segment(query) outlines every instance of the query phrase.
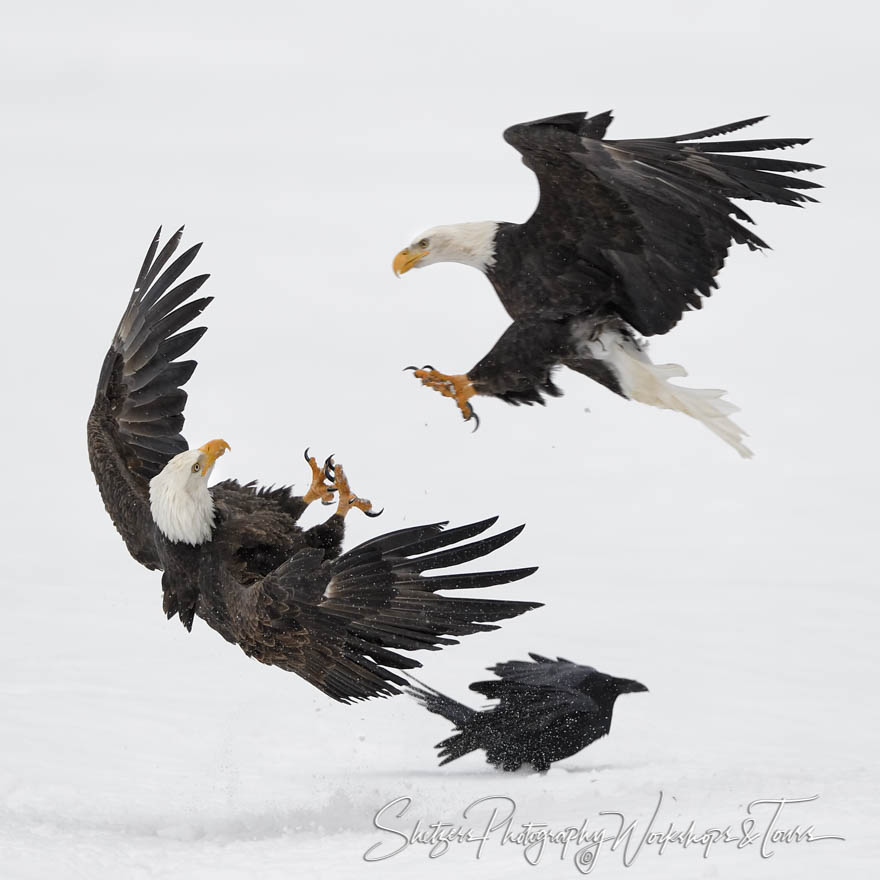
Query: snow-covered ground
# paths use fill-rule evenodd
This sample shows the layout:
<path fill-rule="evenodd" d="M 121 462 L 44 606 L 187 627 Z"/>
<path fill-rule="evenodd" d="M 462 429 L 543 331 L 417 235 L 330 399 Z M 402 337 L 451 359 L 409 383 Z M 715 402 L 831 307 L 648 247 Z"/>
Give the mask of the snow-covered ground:
<path fill-rule="evenodd" d="M 614 829 L 614 810 L 637 822 L 629 855 L 662 798 L 653 830 L 730 827 L 738 834 L 752 800 L 819 797 L 785 807 L 777 825 L 846 839 L 759 846 L 646 846 L 624 870 L 622 849 L 600 848 L 594 876 L 749 878 L 868 877 L 877 866 L 877 780 L 876 405 L 873 173 L 873 29 L 845 2 L 804 15 L 803 4 L 464 4 L 254 4 L 85 4 L 18 8 L 0 36 L 4 107 L 0 282 L 3 293 L 3 613 L 0 617 L 0 877 L 213 878 L 578 876 L 579 845 L 547 846 L 536 867 L 497 829 L 482 848 L 461 842 L 432 860 L 424 843 L 372 864 L 363 857 L 393 854 L 417 819 L 483 830 L 493 808 L 516 803 L 511 832 L 524 823 Z M 405 698 L 340 707 L 297 678 L 253 662 L 197 621 L 192 635 L 162 617 L 159 577 L 132 562 L 105 515 L 86 462 L 84 426 L 99 366 L 153 230 L 161 221 L 207 243 L 193 270 L 214 273 L 186 422 L 191 442 L 223 435 L 233 446 L 216 475 L 304 483 L 303 446 L 343 461 L 356 488 L 387 510 L 380 521 L 351 518 L 350 541 L 416 522 L 502 515 L 499 527 L 528 522 L 524 534 L 492 559 L 501 566 L 540 564 L 536 575 L 494 594 L 546 601 L 546 607 L 424 659 L 423 680 L 477 706 L 466 686 L 494 662 L 536 652 L 561 655 L 646 683 L 651 692 L 620 698 L 611 735 L 541 776 L 496 774 L 477 753 L 440 770 L 432 747 L 450 728 Z M 753 212 L 774 252 L 734 252 L 713 301 L 653 347 L 657 359 L 685 363 L 696 386 L 728 388 L 757 455 L 748 463 L 688 418 L 626 403 L 577 375 L 561 377 L 567 395 L 539 412 L 479 401 L 482 429 L 472 436 L 449 402 L 419 387 L 402 366 L 426 361 L 453 372 L 471 367 L 506 325 L 487 282 L 463 266 L 441 266 L 394 281 L 389 261 L 414 233 L 437 222 L 526 218 L 537 187 L 499 135 L 506 124 L 570 109 L 618 110 L 612 136 L 665 135 L 770 111 L 766 136 L 814 135 L 802 158 L 825 163 L 823 203 L 802 212 L 758 205 Z M 755 806 L 753 834 L 765 830 L 773 807 Z M 383 805 L 412 798 L 400 819 L 389 810 L 373 824 Z"/>

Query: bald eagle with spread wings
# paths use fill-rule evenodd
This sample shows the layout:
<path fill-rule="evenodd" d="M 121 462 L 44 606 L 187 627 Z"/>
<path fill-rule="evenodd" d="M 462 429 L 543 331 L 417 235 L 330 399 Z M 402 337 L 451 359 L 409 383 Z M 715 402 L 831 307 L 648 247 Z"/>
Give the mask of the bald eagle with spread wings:
<path fill-rule="evenodd" d="M 385 533 L 342 553 L 345 516 L 354 508 L 376 516 L 369 501 L 353 494 L 343 468 L 329 457 L 322 466 L 306 452 L 312 482 L 303 496 L 294 496 L 290 488 L 263 488 L 230 480 L 207 485 L 216 461 L 230 446 L 221 439 L 190 450 L 181 433 L 187 396 L 183 390 L 197 362 L 178 359 L 192 348 L 207 328 L 186 328 L 212 300 L 193 297 L 208 277 L 203 274 L 175 284 L 197 255 L 199 244 L 171 261 L 181 239 L 182 229 L 159 251 L 159 232 L 150 246 L 127 307 L 104 360 L 88 425 L 88 447 L 91 466 L 107 511 L 134 559 L 149 569 L 161 571 L 165 614 L 178 617 L 189 631 L 196 616 L 257 660 L 296 673 L 331 697 L 343 702 L 396 694 L 406 682 L 397 671 L 422 665 L 397 651 L 436 650 L 464 635 L 498 628 L 493 623 L 538 607 L 538 603 L 449 597 L 437 591 L 491 587 L 530 576 L 534 568 L 424 576 L 425 572 L 453 567 L 482 557 L 512 540 L 522 527 L 465 544 L 494 525 L 496 517 L 449 530 L 441 522 Z M 310 504 L 318 499 L 337 508 L 327 521 L 304 531 L 297 522 Z"/>
<path fill-rule="evenodd" d="M 531 662 L 514 660 L 497 664 L 489 668 L 498 678 L 471 684 L 469 689 L 499 703 L 479 712 L 419 682 L 407 691 L 427 709 L 451 721 L 459 732 L 436 745 L 443 765 L 476 750 L 485 750 L 487 762 L 505 771 L 516 771 L 524 764 L 531 764 L 537 772 L 546 772 L 553 762 L 569 757 L 609 733 L 616 699 L 622 694 L 648 691 L 639 681 L 615 677 L 561 658 L 555 660 L 530 652 Z"/>
<path fill-rule="evenodd" d="M 429 365 L 413 371 L 423 384 L 455 400 L 465 420 L 476 417 L 470 400 L 476 395 L 494 396 L 512 404 L 534 404 L 562 394 L 551 374 L 560 364 L 587 376 L 626 398 L 685 413 L 696 418 L 745 457 L 752 455 L 743 442 L 744 433 L 728 416 L 737 410 L 716 390 L 686 388 L 667 380 L 687 373 L 677 364 L 654 365 L 640 336 L 664 334 L 675 326 L 686 310 L 697 309 L 711 292 L 733 242 L 757 250 L 768 245 L 744 224 L 753 221 L 733 200 L 755 200 L 791 206 L 816 200 L 801 191 L 820 185 L 791 175 L 822 166 L 785 159 L 740 155 L 787 148 L 807 143 L 809 139 L 706 140 L 752 126 L 765 116 L 671 137 L 616 141 L 603 139 L 612 118 L 610 111 L 591 117 L 578 111 L 509 127 L 503 134 L 538 178 L 541 199 L 527 223 L 479 222 L 435 227 L 424 232 L 394 257 L 393 268 L 398 275 L 439 262 L 460 262 L 485 273 L 513 321 L 491 351 L 466 374 L 445 374 Z"/>

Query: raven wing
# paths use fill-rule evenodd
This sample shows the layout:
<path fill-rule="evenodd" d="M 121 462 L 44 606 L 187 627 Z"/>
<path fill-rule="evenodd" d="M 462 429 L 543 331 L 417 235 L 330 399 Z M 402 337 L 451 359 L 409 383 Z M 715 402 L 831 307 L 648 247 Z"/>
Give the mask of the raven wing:
<path fill-rule="evenodd" d="M 597 671 L 593 668 L 574 663 L 561 657 L 554 660 L 529 652 L 532 662 L 515 660 L 499 663 L 487 669 L 499 678 L 471 684 L 470 689 L 489 698 L 498 698 L 521 689 L 540 687 L 574 691 L 578 689 L 586 677 Z"/>
<path fill-rule="evenodd" d="M 577 713 L 594 714 L 599 708 L 596 701 L 579 689 L 585 678 L 596 670 L 560 658 L 553 660 L 530 652 L 533 661 L 507 661 L 488 668 L 499 678 L 471 684 L 470 689 L 498 702 L 492 715 L 504 723 L 515 723 L 518 729 L 539 732 L 545 730 L 557 721 Z"/>

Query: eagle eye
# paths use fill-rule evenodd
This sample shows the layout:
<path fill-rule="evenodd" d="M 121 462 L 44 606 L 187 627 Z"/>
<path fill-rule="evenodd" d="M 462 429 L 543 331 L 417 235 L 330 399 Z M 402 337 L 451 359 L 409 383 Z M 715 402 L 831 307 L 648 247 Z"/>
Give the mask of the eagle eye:
<path fill-rule="evenodd" d="M 200 463 L 198 462 L 197 462 L 193 464 L 191 469 L 193 473 L 197 473 L 200 471 L 201 467 Z"/>
<path fill-rule="evenodd" d="M 417 243 L 419 248 L 424 249 L 428 247 L 429 243 L 428 239 L 427 238 L 423 238 Z"/>

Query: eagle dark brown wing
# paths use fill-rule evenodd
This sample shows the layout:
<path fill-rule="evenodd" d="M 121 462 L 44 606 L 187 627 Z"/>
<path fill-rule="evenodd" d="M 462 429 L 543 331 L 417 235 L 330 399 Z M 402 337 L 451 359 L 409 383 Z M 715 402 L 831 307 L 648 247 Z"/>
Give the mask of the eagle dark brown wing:
<path fill-rule="evenodd" d="M 697 132 L 664 138 L 612 141 L 602 139 L 612 118 L 609 112 L 588 119 L 580 112 L 512 126 L 503 135 L 538 177 L 541 193 L 538 207 L 527 223 L 505 230 L 506 245 L 516 256 L 516 273 L 532 285 L 531 315 L 552 318 L 604 310 L 618 315 L 645 336 L 669 331 L 687 309 L 701 307 L 701 296 L 709 296 L 732 241 L 756 249 L 767 245 L 739 221 L 752 221 L 731 199 L 755 200 L 792 205 L 815 200 L 800 191 L 820 185 L 787 174 L 821 168 L 808 163 L 736 154 L 782 149 L 809 142 L 801 138 L 701 142 L 760 122 L 759 117 Z M 518 301 L 528 294 L 523 290 L 513 295 Z"/>
<path fill-rule="evenodd" d="M 200 274 L 172 287 L 191 264 L 202 245 L 193 246 L 168 265 L 183 236 L 181 228 L 158 253 L 161 229 L 149 247 L 130 299 L 103 364 L 87 428 L 90 463 L 107 511 L 134 558 L 150 569 L 161 567 L 153 543 L 153 531 L 149 508 L 149 482 L 173 456 L 188 448 L 181 433 L 187 396 L 182 388 L 192 375 L 197 362 L 176 360 L 194 346 L 207 328 L 201 327 L 180 331 L 203 311 L 212 297 L 190 300 L 209 276 Z"/>
<path fill-rule="evenodd" d="M 255 587 L 243 611 L 247 619 L 240 645 L 250 656 L 296 673 L 335 699 L 345 702 L 395 694 L 408 682 L 393 670 L 417 668 L 421 663 L 396 651 L 433 650 L 456 642 L 459 636 L 496 629 L 495 622 L 538 607 L 541 603 L 451 597 L 438 594 L 439 590 L 477 589 L 516 581 L 533 573 L 535 568 L 425 576 L 423 572 L 452 567 L 477 559 L 508 543 L 522 530 L 522 526 L 486 539 L 451 547 L 487 530 L 497 518 L 445 531 L 442 523 L 401 530 L 367 541 L 328 563 L 320 550 L 304 549 Z"/>

